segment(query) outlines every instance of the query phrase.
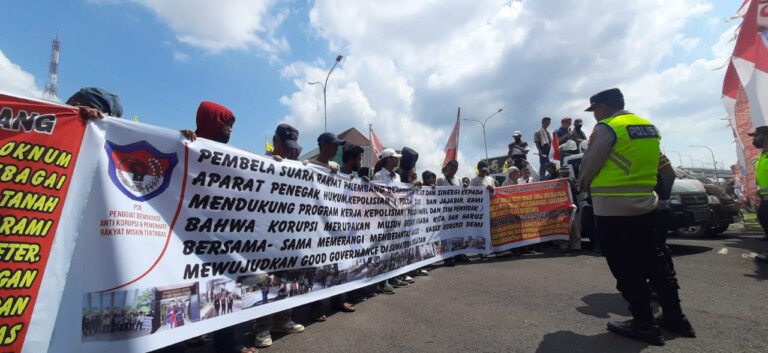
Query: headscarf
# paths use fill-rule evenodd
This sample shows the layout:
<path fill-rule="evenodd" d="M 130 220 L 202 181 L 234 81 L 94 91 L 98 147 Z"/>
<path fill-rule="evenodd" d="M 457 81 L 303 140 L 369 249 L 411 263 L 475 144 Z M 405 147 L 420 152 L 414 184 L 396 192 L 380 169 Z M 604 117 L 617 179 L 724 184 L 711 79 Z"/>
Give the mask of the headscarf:
<path fill-rule="evenodd" d="M 197 127 L 195 134 L 199 137 L 224 143 L 229 142 L 229 135 L 222 133 L 223 127 L 227 124 L 234 124 L 235 120 L 234 114 L 227 108 L 214 102 L 206 101 L 201 102 L 197 111 L 196 120 Z"/>

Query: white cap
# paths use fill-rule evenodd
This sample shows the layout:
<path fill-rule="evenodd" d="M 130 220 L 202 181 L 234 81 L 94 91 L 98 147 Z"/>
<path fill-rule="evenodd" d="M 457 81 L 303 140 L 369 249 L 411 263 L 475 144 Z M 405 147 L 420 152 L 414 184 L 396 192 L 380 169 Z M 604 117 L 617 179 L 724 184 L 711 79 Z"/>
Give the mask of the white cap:
<path fill-rule="evenodd" d="M 513 134 L 513 136 L 522 136 L 522 133 L 519 131 L 515 131 Z"/>
<path fill-rule="evenodd" d="M 397 152 L 393 149 L 389 148 L 385 149 L 377 156 L 381 159 L 392 157 L 401 158 L 402 156 L 401 154 L 395 153 Z"/>

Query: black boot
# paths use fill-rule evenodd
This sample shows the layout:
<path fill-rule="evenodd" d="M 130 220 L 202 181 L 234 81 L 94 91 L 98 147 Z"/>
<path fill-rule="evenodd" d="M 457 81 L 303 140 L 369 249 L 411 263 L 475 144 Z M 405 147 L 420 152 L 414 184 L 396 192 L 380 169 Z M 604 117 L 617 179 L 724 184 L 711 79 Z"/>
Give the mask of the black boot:
<path fill-rule="evenodd" d="M 654 324 L 644 324 L 638 323 L 633 320 L 623 321 L 625 322 L 616 321 L 608 322 L 607 327 L 608 331 L 623 336 L 643 341 L 651 345 L 662 346 L 665 344 L 664 339 L 658 326 Z"/>
<path fill-rule="evenodd" d="M 696 334 L 694 329 L 689 321 L 685 315 L 675 317 L 663 315 L 656 319 L 659 326 L 664 329 L 684 337 L 695 338 Z"/>

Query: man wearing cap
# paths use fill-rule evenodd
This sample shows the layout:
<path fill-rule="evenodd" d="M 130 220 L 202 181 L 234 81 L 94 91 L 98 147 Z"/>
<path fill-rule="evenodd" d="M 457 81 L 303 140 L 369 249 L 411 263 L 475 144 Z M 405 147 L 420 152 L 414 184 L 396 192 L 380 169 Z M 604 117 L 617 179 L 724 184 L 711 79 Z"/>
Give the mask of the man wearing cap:
<path fill-rule="evenodd" d="M 587 140 L 587 137 L 585 133 L 582 129 L 583 123 L 582 119 L 575 119 L 574 122 L 574 129 L 571 133 L 571 139 L 578 145 L 580 145 L 583 141 Z"/>
<path fill-rule="evenodd" d="M 293 309 L 289 309 L 256 319 L 254 324 L 255 344 L 256 348 L 263 348 L 271 346 L 273 342 L 270 331 L 275 332 L 282 332 L 290 334 L 300 333 L 306 330 L 304 326 L 293 321 L 292 316 Z M 298 130 L 287 124 L 281 124 L 277 126 L 273 139 L 273 144 L 274 148 L 271 154 L 276 161 L 281 161 L 286 158 L 293 160 L 297 160 L 301 152 L 302 148 L 297 142 L 299 135 Z"/>
<path fill-rule="evenodd" d="M 339 164 L 332 160 L 336 155 L 338 151 L 338 147 L 346 145 L 346 141 L 338 139 L 338 137 L 333 133 L 329 132 L 325 132 L 318 137 L 319 154 L 316 158 L 309 160 L 309 163 L 327 168 L 332 173 L 338 172 L 339 168 Z"/>
<path fill-rule="evenodd" d="M 758 220 L 766 235 L 761 240 L 768 240 L 768 126 L 760 126 L 753 132 L 748 134 L 753 138 L 752 144 L 757 148 L 761 149 L 761 153 L 756 162 L 755 169 L 755 176 L 759 189 L 758 188 L 759 205 L 757 213 Z M 768 262 L 768 249 L 757 256 L 756 260 L 762 262 Z"/>
<path fill-rule="evenodd" d="M 493 191 L 495 184 L 495 182 L 493 178 L 489 176 L 489 167 L 486 161 L 482 160 L 483 161 L 478 162 L 477 167 L 478 171 L 478 175 L 470 180 L 470 186 L 481 186 L 486 188 L 491 191 Z"/>
<path fill-rule="evenodd" d="M 651 311 L 649 281 L 653 267 L 655 223 L 654 212 L 657 205 L 657 196 L 654 190 L 660 154 L 660 136 L 656 127 L 646 120 L 624 109 L 624 99 L 620 89 L 614 88 L 597 93 L 590 98 L 590 105 L 585 111 L 592 111 L 598 123 L 593 132 L 589 149 L 585 153 L 580 169 L 579 186 L 581 190 L 590 192 L 601 246 L 610 269 L 617 282 L 617 288 L 628 303 L 633 319 L 623 322 L 608 322 L 608 331 L 627 337 L 641 340 L 654 345 L 664 345 L 664 339 Z M 666 318 L 668 322 L 685 320 L 684 316 L 675 318 Z"/>
<path fill-rule="evenodd" d="M 522 140 L 522 133 L 519 131 L 515 131 L 513 134 L 514 141 L 508 145 L 508 157 L 512 159 L 513 165 L 519 169 L 523 168 L 525 164 L 524 162 L 527 158 L 527 155 L 529 151 L 528 143 Z"/>
<path fill-rule="evenodd" d="M 401 154 L 397 153 L 394 149 L 386 148 L 378 155 L 379 159 L 378 166 L 380 162 L 381 169 L 375 172 L 372 181 L 387 184 L 394 182 L 401 182 L 400 175 L 395 172 L 400 162 Z M 383 294 L 395 294 L 391 287 L 400 288 L 405 288 L 409 286 L 408 282 L 400 280 L 397 276 L 381 283 L 379 289 Z"/>

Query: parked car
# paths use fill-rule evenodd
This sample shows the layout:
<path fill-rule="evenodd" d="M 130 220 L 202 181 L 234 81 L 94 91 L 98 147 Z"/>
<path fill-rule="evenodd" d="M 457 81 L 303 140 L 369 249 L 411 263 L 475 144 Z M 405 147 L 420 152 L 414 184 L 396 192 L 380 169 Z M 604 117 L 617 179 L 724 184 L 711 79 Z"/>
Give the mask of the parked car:
<path fill-rule="evenodd" d="M 740 210 L 741 206 L 730 196 L 726 194 L 724 189 L 717 185 L 713 184 L 704 184 L 705 190 L 707 191 L 710 208 L 712 212 L 712 217 L 710 225 L 710 233 L 713 235 L 721 234 L 727 230 L 731 224 L 741 222 Z"/>
<path fill-rule="evenodd" d="M 672 189 L 670 200 L 670 206 L 672 214 L 672 227 L 678 235 L 685 236 L 700 237 L 706 235 L 710 230 L 713 217 L 709 204 L 710 199 L 703 184 L 699 181 L 694 179 L 675 179 Z"/>

